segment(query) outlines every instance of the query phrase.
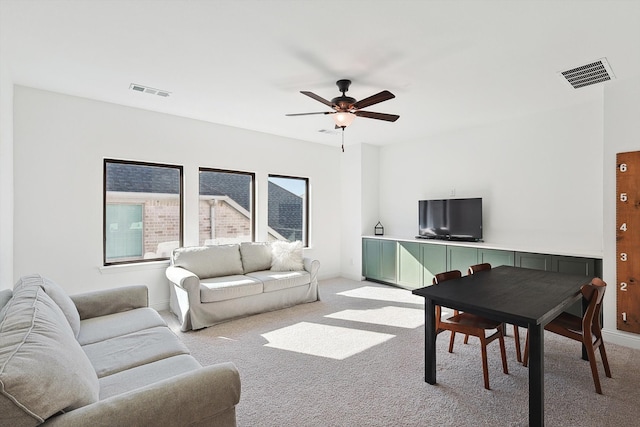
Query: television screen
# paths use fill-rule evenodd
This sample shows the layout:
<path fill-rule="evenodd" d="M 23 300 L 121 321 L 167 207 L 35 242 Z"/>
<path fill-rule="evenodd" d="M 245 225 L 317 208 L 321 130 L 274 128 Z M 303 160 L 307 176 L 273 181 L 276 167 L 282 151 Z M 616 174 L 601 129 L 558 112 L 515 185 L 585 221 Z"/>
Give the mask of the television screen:
<path fill-rule="evenodd" d="M 448 240 L 477 241 L 482 240 L 482 198 L 468 198 L 460 199 L 419 200 L 419 238 L 428 238 Z"/>

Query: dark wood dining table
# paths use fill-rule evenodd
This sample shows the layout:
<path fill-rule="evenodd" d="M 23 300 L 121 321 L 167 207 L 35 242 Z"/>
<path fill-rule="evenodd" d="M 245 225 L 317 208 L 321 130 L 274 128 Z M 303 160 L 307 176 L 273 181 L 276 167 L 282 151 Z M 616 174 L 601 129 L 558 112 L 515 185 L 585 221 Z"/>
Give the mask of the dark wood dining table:
<path fill-rule="evenodd" d="M 412 290 L 413 294 L 425 297 L 425 381 L 430 384 L 436 384 L 436 348 L 435 309 L 436 305 L 468 312 L 503 322 L 528 328 L 530 344 L 529 361 L 529 426 L 544 426 L 544 326 L 575 302 L 581 299 L 580 287 L 590 281 L 591 277 L 507 266 L 501 266 L 495 268 L 423 288 Z"/>

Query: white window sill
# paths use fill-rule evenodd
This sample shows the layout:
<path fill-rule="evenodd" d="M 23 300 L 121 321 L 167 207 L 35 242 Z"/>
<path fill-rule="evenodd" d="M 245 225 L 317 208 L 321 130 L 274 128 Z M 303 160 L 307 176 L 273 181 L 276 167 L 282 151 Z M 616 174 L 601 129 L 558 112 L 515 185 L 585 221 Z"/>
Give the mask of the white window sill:
<path fill-rule="evenodd" d="M 140 271 L 158 269 L 166 269 L 169 265 L 169 260 L 161 260 L 157 261 L 154 261 L 135 263 L 104 266 L 98 267 L 101 274 L 113 274 L 129 272 L 136 271 Z"/>

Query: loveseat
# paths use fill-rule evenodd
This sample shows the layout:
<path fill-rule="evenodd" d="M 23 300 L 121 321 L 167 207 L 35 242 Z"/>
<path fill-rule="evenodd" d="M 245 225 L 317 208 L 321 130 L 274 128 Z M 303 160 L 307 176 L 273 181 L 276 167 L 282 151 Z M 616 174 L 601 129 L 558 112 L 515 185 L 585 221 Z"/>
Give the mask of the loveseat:
<path fill-rule="evenodd" d="M 190 355 L 188 350 L 155 310 L 147 307 L 147 287 L 133 286 L 69 296 L 55 283 L 38 275 L 23 276 L 11 290 L 0 291 L 0 426 L 158 426 L 236 426 L 235 408 L 240 396 L 240 378 L 235 366 L 229 362 L 203 367 Z"/>
<path fill-rule="evenodd" d="M 318 279 L 319 261 L 303 256 L 301 242 L 276 241 L 271 243 L 265 242 L 245 242 L 240 244 L 188 247 L 178 248 L 173 251 L 170 265 L 165 272 L 170 284 L 170 309 L 178 317 L 182 331 L 195 330 L 213 325 L 232 319 L 318 300 Z"/>

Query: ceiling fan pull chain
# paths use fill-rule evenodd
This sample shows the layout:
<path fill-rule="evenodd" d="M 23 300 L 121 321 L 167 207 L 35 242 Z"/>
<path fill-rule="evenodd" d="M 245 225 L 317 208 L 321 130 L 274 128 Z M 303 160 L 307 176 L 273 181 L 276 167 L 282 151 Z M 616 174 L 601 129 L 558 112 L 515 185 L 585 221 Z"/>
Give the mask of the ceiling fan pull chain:
<path fill-rule="evenodd" d="M 342 130 L 342 152 L 344 152 L 344 134 L 345 128 L 343 125 Z"/>

